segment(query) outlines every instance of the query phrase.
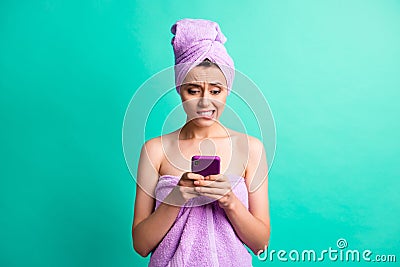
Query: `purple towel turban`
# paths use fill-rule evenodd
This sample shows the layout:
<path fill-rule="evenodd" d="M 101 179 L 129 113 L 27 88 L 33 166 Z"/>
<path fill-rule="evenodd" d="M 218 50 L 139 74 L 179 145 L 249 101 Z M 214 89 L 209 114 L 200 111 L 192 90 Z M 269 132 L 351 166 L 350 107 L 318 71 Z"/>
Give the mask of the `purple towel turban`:
<path fill-rule="evenodd" d="M 183 19 L 178 21 L 171 27 L 171 31 L 174 35 L 171 42 L 173 46 L 175 57 L 175 82 L 178 93 L 180 92 L 180 86 L 189 71 L 197 65 L 207 58 L 212 62 L 218 65 L 222 71 L 226 79 L 228 88 L 228 95 L 230 92 L 235 74 L 234 67 L 234 63 L 232 59 L 229 55 L 224 45 L 227 39 L 222 33 L 218 24 L 212 21 L 200 19 Z"/>

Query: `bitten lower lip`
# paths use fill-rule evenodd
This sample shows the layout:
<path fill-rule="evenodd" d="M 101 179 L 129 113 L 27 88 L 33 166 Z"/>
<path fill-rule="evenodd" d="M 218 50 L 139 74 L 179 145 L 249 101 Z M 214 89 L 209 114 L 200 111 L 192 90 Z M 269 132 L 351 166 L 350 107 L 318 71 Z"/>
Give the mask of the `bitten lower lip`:
<path fill-rule="evenodd" d="M 196 114 L 200 115 L 200 117 L 208 118 L 212 118 L 215 112 L 215 110 L 211 110 L 207 111 L 196 112 L 198 113 Z"/>

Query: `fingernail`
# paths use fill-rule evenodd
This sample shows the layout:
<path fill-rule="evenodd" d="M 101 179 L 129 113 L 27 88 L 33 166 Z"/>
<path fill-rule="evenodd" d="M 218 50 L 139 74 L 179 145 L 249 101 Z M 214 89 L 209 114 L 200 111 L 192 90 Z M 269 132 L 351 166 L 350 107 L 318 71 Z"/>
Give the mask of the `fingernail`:
<path fill-rule="evenodd" d="M 198 181 L 194 181 L 194 184 L 199 185 L 201 183 Z"/>

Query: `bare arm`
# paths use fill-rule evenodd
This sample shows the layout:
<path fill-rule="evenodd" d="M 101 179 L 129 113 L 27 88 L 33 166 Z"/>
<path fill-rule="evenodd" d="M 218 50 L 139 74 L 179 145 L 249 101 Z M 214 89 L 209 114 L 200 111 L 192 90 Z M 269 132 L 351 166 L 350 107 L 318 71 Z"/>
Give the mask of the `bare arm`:
<path fill-rule="evenodd" d="M 146 207 L 137 207 L 143 203 L 155 201 L 145 193 L 138 187 L 138 188 L 135 206 L 135 214 L 132 232 L 133 243 L 135 251 L 145 258 L 161 241 L 167 233 L 173 224 L 179 212 L 180 208 L 176 206 L 170 205 L 162 202 L 155 212 L 144 218 L 144 214 L 148 213 L 143 209 Z"/>
<path fill-rule="evenodd" d="M 249 193 L 249 209 L 247 210 L 240 200 L 232 193 L 233 197 L 232 202 L 224 209 L 227 215 L 240 239 L 256 254 L 261 250 L 263 250 L 268 246 L 270 234 L 269 202 L 268 199 L 268 170 L 265 150 L 263 145 L 259 140 L 254 138 L 250 143 L 249 160 L 248 166 L 246 170 L 246 183 Z"/>
<path fill-rule="evenodd" d="M 190 199 L 198 195 L 194 190 L 193 180 L 204 178 L 200 175 L 189 173 L 184 173 L 177 185 L 153 213 L 155 205 L 154 192 L 159 176 L 158 172 L 163 154 L 162 148 L 159 139 L 152 139 L 143 146 L 140 156 L 137 179 L 137 186 L 132 233 L 133 244 L 134 248 L 141 256 L 146 257 L 161 241 L 174 223 L 176 218 L 180 211 L 180 207 Z"/>
<path fill-rule="evenodd" d="M 145 257 L 156 247 L 171 227 L 179 212 L 179 207 L 169 205 L 162 203 L 157 210 L 153 212 L 155 205 L 154 190 L 158 180 L 158 170 L 162 155 L 159 150 L 159 140 L 153 139 L 144 144 L 140 156 L 137 179 L 137 186 L 134 213 L 134 217 L 132 229 L 132 236 L 134 249 L 142 256 Z M 149 158 L 151 154 L 153 158 Z"/>

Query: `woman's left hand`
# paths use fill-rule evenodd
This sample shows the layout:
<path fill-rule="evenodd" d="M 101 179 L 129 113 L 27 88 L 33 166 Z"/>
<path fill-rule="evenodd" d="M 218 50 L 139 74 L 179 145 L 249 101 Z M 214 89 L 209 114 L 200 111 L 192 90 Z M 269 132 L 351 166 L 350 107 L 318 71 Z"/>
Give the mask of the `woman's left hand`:
<path fill-rule="evenodd" d="M 231 189 L 231 185 L 227 177 L 221 173 L 217 175 L 213 175 L 205 176 L 203 180 L 198 180 L 194 182 L 195 187 L 195 191 L 199 193 L 199 195 L 207 196 L 218 200 L 220 207 L 224 209 L 230 207 L 233 202 L 235 196 Z"/>

